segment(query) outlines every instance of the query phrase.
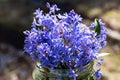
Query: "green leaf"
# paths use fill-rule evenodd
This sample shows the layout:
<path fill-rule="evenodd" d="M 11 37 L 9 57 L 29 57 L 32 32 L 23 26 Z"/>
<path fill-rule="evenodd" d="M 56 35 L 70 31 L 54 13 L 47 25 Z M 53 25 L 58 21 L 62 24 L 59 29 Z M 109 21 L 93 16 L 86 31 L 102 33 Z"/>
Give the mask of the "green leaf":
<path fill-rule="evenodd" d="M 110 53 L 99 53 L 98 57 L 109 56 L 113 55 Z"/>
<path fill-rule="evenodd" d="M 94 24 L 94 29 L 97 34 L 97 36 L 100 34 L 101 30 L 100 24 L 98 20 L 99 19 L 95 19 Z"/>

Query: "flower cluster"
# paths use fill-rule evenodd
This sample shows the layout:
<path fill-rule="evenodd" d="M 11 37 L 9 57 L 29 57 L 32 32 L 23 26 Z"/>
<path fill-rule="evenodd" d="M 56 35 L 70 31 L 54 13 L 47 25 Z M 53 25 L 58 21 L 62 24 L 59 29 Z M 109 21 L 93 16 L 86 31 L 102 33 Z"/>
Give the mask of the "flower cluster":
<path fill-rule="evenodd" d="M 80 67 L 81 68 L 88 63 L 93 60 L 98 58 L 98 51 L 105 46 L 106 42 L 106 31 L 104 25 L 101 20 L 98 20 L 100 27 L 100 33 L 98 34 L 96 30 L 95 32 L 95 23 L 93 22 L 90 26 L 86 26 L 86 25 L 82 23 L 82 19 L 81 16 L 74 12 L 74 10 L 72 10 L 68 13 L 61 14 L 57 12 L 60 10 L 57 6 L 58 5 L 52 5 L 52 6 L 48 3 L 47 3 L 46 7 L 50 9 L 51 10 L 47 13 L 43 13 L 43 11 L 39 9 L 38 8 L 34 14 L 36 16 L 34 17 L 32 25 L 32 28 L 33 29 L 24 31 L 24 34 L 28 36 L 26 37 L 25 41 L 24 50 L 30 55 L 33 60 L 38 61 L 41 63 L 41 66 L 45 66 L 51 68 L 56 68 L 68 69 L 72 70 L 72 69 Z"/>

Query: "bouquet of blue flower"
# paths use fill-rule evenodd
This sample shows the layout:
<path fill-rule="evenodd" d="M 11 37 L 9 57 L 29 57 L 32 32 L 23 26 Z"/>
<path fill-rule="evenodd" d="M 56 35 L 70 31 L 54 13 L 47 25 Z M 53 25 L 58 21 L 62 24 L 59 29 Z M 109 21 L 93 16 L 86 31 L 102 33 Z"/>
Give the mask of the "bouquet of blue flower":
<path fill-rule="evenodd" d="M 32 25 L 32 29 L 24 31 L 24 34 L 27 35 L 25 42 L 24 49 L 36 63 L 37 67 L 37 71 L 33 75 L 34 80 L 82 80 L 100 80 L 101 74 L 100 69 L 96 70 L 97 71 L 93 70 L 93 65 L 94 65 L 93 61 L 99 58 L 99 56 L 98 51 L 106 45 L 106 30 L 102 21 L 103 20 L 95 19 L 95 21 L 89 26 L 85 25 L 82 21 L 82 20 L 81 16 L 76 13 L 72 10 L 68 13 L 60 14 L 59 11 L 60 9 L 56 6 L 58 5 L 52 5 L 52 6 L 48 3 L 47 3 L 46 7 L 50 10 L 48 13 L 44 13 L 41 9 L 37 9 L 34 13 L 34 17 Z M 95 77 L 90 77 L 92 76 L 97 76 Z M 37 74 L 37 79 L 36 77 Z"/>

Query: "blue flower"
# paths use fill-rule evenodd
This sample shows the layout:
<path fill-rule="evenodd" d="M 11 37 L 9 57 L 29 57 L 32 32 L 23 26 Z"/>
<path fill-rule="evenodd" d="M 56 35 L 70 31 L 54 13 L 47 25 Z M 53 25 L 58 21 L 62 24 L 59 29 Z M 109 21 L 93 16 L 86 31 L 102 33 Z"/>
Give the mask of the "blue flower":
<path fill-rule="evenodd" d="M 72 10 L 68 13 L 61 14 L 57 13 L 59 14 L 55 13 L 60 10 L 57 6 L 58 5 L 53 5 L 51 6 L 48 2 L 47 4 L 47 9 L 48 7 L 50 11 L 47 13 L 43 13 L 43 12 L 40 8 L 35 11 L 34 14 L 36 16 L 34 16 L 31 28 L 33 29 L 24 31 L 24 34 L 27 36 L 25 40 L 24 51 L 28 53 L 34 61 L 39 61 L 41 64 L 41 66 L 45 66 L 51 68 L 59 68 L 66 69 L 66 68 L 70 69 L 70 75 L 76 76 L 74 75 L 76 75 L 73 69 L 76 68 L 80 67 L 81 68 L 88 63 L 93 60 L 98 58 L 98 54 L 97 52 L 106 45 L 106 30 L 102 21 L 103 20 L 99 20 L 100 25 L 101 29 L 99 36 L 94 30 L 95 24 L 93 23 L 89 26 L 85 25 L 87 24 L 82 23 L 82 19 L 81 16 L 74 12 L 76 11 Z M 95 74 L 99 72 L 99 69 Z M 96 76 L 99 78 L 99 75 Z"/>
<path fill-rule="evenodd" d="M 96 65 L 98 66 L 101 65 L 104 59 L 102 57 L 97 63 Z"/>
<path fill-rule="evenodd" d="M 92 76 L 96 76 L 96 80 L 100 80 L 102 76 L 101 70 L 99 69 L 95 71 L 92 75 Z"/>
<path fill-rule="evenodd" d="M 52 8 L 51 5 L 47 2 L 46 6 L 50 9 L 49 15 L 50 14 L 55 13 L 55 11 L 59 11 L 60 10 L 55 3 L 55 5 L 52 5 Z"/>

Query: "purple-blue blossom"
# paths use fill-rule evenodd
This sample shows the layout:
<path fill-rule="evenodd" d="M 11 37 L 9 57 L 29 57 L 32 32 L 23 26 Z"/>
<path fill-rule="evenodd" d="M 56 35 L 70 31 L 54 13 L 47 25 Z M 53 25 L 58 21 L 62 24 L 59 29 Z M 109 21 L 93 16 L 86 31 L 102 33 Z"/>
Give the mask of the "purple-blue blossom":
<path fill-rule="evenodd" d="M 48 2 L 47 4 L 47 9 L 48 7 L 50 11 L 48 13 L 44 13 L 40 8 L 38 9 L 34 12 L 34 16 L 31 28 L 31 30 L 27 30 L 23 33 L 27 36 L 25 40 L 24 50 L 29 54 L 34 61 L 37 61 L 41 63 L 41 66 L 45 66 L 51 68 L 60 68 L 65 69 L 67 68 L 71 70 L 70 74 L 74 74 L 73 77 L 75 74 L 76 73 L 72 73 L 74 68 L 78 68 L 79 67 L 81 68 L 88 63 L 93 60 L 98 58 L 98 54 L 97 52 L 106 45 L 106 30 L 102 21 L 103 20 L 99 20 L 100 25 L 101 29 L 101 32 L 98 36 L 97 34 L 94 30 L 94 26 L 95 24 L 93 23 L 89 26 L 85 25 L 87 24 L 82 23 L 82 17 L 73 10 L 72 10 L 68 13 L 60 14 L 59 12 L 58 14 L 56 13 L 59 9 L 56 4 L 51 6 Z M 99 71 L 95 72 L 98 73 Z"/>
<path fill-rule="evenodd" d="M 100 80 L 102 75 L 101 70 L 99 69 L 95 71 L 92 75 L 92 76 L 96 76 L 96 80 Z"/>

